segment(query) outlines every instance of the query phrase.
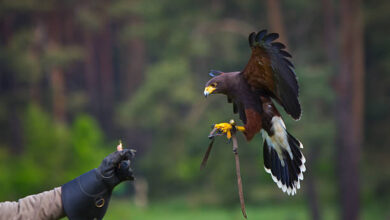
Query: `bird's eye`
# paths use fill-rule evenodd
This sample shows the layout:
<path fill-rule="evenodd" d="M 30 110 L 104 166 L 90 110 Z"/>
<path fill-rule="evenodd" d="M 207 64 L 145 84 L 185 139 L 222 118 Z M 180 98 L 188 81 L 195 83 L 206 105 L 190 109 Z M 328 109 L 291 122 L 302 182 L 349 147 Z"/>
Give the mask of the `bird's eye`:
<path fill-rule="evenodd" d="M 212 87 L 216 87 L 217 85 L 217 83 L 212 83 L 211 85 Z"/>

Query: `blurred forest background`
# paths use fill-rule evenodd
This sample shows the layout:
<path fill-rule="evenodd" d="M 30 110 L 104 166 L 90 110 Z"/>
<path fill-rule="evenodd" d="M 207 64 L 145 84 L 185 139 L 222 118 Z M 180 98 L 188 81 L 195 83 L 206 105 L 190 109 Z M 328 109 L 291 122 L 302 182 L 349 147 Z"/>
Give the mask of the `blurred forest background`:
<path fill-rule="evenodd" d="M 262 157 L 262 140 L 260 136 L 247 144 L 241 135 L 239 142 L 244 190 L 249 219 L 389 219 L 390 189 L 390 118 L 389 114 L 390 104 L 390 1 L 332 0 L 263 0 L 219 0 L 201 1 L 179 0 L 85 0 L 2 0 L 0 7 L 0 200 L 12 200 L 58 186 L 99 165 L 104 156 L 115 149 L 119 139 L 138 152 L 134 165 L 137 178 L 135 185 L 123 184 L 117 188 L 106 219 L 241 219 L 231 147 L 224 138 L 218 139 L 206 170 L 199 172 L 199 165 L 208 143 L 207 137 L 211 124 L 237 118 L 223 96 L 203 98 L 203 90 L 210 69 L 229 71 L 239 70 L 245 66 L 250 55 L 247 37 L 250 32 L 266 28 L 281 35 L 281 40 L 292 54 L 301 89 L 300 98 L 303 109 L 303 117 L 298 123 L 285 116 L 289 131 L 303 142 L 307 163 L 307 173 L 297 196 L 291 197 L 284 194 L 264 171 Z"/>

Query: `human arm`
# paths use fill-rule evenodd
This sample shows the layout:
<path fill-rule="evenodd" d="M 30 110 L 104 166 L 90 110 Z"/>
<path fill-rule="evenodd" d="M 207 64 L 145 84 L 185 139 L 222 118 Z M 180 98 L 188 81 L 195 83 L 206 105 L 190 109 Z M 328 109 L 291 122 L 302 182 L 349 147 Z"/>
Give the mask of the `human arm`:
<path fill-rule="evenodd" d="M 59 219 L 66 216 L 71 220 L 76 220 L 81 219 L 85 220 L 92 219 L 102 219 L 107 209 L 112 190 L 116 185 L 125 180 L 134 180 L 132 171 L 130 168 L 130 159 L 134 157 L 134 152 L 129 149 L 124 149 L 113 153 L 107 156 L 102 162 L 99 167 L 88 172 L 65 184 L 52 190 L 43 192 L 35 195 L 31 195 L 21 199 L 16 202 L 4 202 L 0 203 L 0 219 L 15 220 L 23 219 L 40 220 L 44 220 Z"/>
<path fill-rule="evenodd" d="M 35 195 L 31 195 L 18 200 L 17 202 L 4 202 L 0 203 L 0 219 L 16 220 L 19 219 L 59 219 L 65 216 L 62 205 L 61 194 L 61 187 L 57 187 L 52 190 L 43 192 Z"/>

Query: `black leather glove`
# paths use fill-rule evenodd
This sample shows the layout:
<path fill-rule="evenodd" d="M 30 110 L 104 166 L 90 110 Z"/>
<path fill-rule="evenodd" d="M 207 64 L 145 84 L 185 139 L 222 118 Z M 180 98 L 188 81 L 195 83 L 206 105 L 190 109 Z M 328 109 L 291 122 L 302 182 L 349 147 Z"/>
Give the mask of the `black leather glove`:
<path fill-rule="evenodd" d="M 114 152 L 107 156 L 96 170 L 96 171 L 107 185 L 108 187 L 113 188 L 122 181 L 127 180 L 134 180 L 134 176 L 130 167 L 130 159 L 135 158 L 135 151 L 130 149 L 125 149 L 123 150 Z"/>
<path fill-rule="evenodd" d="M 125 150 L 113 152 L 104 159 L 99 167 L 88 172 L 67 183 L 62 186 L 62 202 L 65 213 L 70 220 L 77 220 L 102 219 L 106 212 L 111 195 L 112 189 L 121 182 L 125 180 L 133 180 L 134 178 L 132 170 L 130 167 L 130 159 L 134 158 L 135 154 L 135 151 L 130 149 L 123 149 Z"/>

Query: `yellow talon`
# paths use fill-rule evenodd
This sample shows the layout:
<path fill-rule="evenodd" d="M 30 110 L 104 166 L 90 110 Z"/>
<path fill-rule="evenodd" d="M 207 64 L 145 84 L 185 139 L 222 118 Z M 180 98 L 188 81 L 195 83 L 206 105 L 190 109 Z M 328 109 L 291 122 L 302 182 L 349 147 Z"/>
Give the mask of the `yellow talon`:
<path fill-rule="evenodd" d="M 230 139 L 232 136 L 232 134 L 231 130 L 233 129 L 233 125 L 238 131 L 245 131 L 245 128 L 242 126 L 236 126 L 234 120 L 230 120 L 230 122 L 228 123 L 220 123 L 215 125 L 214 128 L 218 129 L 220 132 L 225 133 L 226 133 L 227 139 Z"/>
<path fill-rule="evenodd" d="M 226 134 L 227 135 L 227 139 L 230 139 L 231 137 L 231 131 L 229 129 Z"/>
<path fill-rule="evenodd" d="M 227 133 L 229 131 L 233 128 L 231 124 L 227 123 L 218 123 L 220 124 L 216 124 L 214 127 L 218 129 L 219 131 L 223 133 Z"/>

